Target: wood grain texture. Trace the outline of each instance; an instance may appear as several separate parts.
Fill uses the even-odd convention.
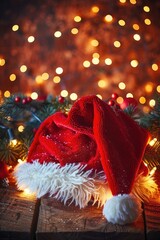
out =
[[[117,240],[115,239],[140,240],[144,240],[144,223],[141,215],[136,223],[124,226],[116,225],[107,222],[105,218],[102,215],[102,209],[95,206],[90,205],[84,209],[80,209],[72,205],[70,206],[64,206],[64,204],[51,198],[45,197],[41,199],[41,203],[38,222],[37,231],[37,239],[40,240],[56,240],[67,239],[82,240],[97,239],[99,240],[104,239]]]
[[[146,230],[147,240],[160,240],[160,198],[156,200],[152,200],[148,203],[145,203],[144,206],[145,216],[146,226]]]
[[[18,191],[14,189],[6,188],[7,189],[0,188],[0,239],[30,239],[32,232],[31,234],[32,226],[32,222],[35,210],[36,199],[32,196],[28,196],[23,193]]]

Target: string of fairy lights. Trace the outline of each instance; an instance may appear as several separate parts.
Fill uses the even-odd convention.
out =
[[[12,69],[12,73],[8,68],[8,75],[4,81],[9,81],[10,89],[0,90],[0,100],[4,97],[9,97],[12,93],[12,83],[18,84],[18,81],[25,81],[21,86],[25,86],[27,80],[29,87],[24,93],[28,95],[33,99],[37,99],[39,96],[39,92],[35,90],[44,88],[46,93],[50,93],[53,92],[64,97],[68,97],[73,101],[82,96],[77,87],[67,87],[64,79],[67,74],[66,66],[63,66],[63,62],[57,66],[52,66],[52,71],[35,71],[35,72],[31,80],[27,79],[27,73],[30,69],[29,62],[22,64],[16,70]],[[108,89],[113,92],[113,87],[119,95],[117,101],[120,105],[125,97],[136,97],[139,102],[142,106],[144,111],[148,111],[150,107],[154,107],[156,103],[153,93],[160,93],[160,83],[153,81],[154,73],[157,74],[155,79],[158,79],[159,70],[160,68],[158,58],[155,57],[150,64],[148,71],[152,79],[146,79],[144,84],[140,87],[138,82],[136,86],[132,79],[127,82],[124,77],[117,79],[116,75],[108,76],[100,70],[95,78],[93,86],[89,88],[94,89],[93,93],[96,93],[101,98],[105,98]],[[82,73],[88,71],[92,72],[95,67],[112,69],[116,69],[115,64],[116,60],[115,55],[109,54],[103,54],[103,49],[99,49],[103,45],[100,38],[92,36],[88,38],[86,45],[81,45],[87,47],[83,51],[82,57],[78,63]],[[145,4],[141,8],[145,16],[143,23],[137,20],[131,23],[132,35],[132,41],[138,44],[144,37],[141,31],[143,27],[152,27],[153,23],[150,17],[151,7]],[[76,37],[75,41],[78,45],[80,41],[84,42],[86,39],[83,35],[83,30],[81,26],[85,20],[83,14],[77,14],[71,13],[72,23],[68,29],[69,34]],[[109,12],[103,16],[103,23],[107,24],[108,29],[113,23],[120,28],[128,27],[127,19],[119,18]],[[136,54],[132,53],[130,60],[126,59],[129,68],[134,71],[138,68],[143,72],[143,63],[138,58],[138,53]],[[65,43],[66,36],[64,32],[64,29],[59,27],[52,32],[52,37],[57,41],[64,40],[60,43],[57,43],[56,47]],[[98,0],[96,5],[91,5],[89,15],[90,21],[101,15],[100,13],[102,10]],[[114,51],[125,47],[121,38],[114,39],[113,42],[109,38],[105,41],[110,41],[110,46],[111,44]],[[137,0],[119,0],[118,3],[119,8],[130,5],[137,6],[141,3]],[[8,60],[6,55],[0,53],[0,68],[3,69],[8,67]],[[15,34],[23,30],[21,25],[17,23],[13,23],[9,31]],[[31,33],[26,36],[25,35],[27,44],[36,44],[37,36]],[[69,50],[66,54],[69,60],[71,53]],[[85,94],[92,93],[90,89],[87,91],[87,84]],[[85,85],[85,82],[81,82],[81,77],[78,85]],[[70,85],[74,85],[74,81],[72,80]],[[113,80],[114,85],[111,89]],[[19,78],[23,75],[22,80]],[[139,51],[139,47],[137,47],[137,51]],[[140,92],[137,88],[141,88]],[[69,64],[72,65],[73,62]]]

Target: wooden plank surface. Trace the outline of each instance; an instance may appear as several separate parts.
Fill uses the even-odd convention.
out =
[[[102,209],[95,206],[90,205],[84,209],[80,209],[74,206],[65,206],[59,201],[49,198],[45,197],[41,199],[41,203],[38,222],[37,231],[36,235],[38,240],[56,240],[67,239],[82,240],[96,239],[100,240],[104,239],[117,240],[133,240],[145,240],[144,228],[144,224],[142,214],[136,223],[124,226],[116,225],[107,222],[105,218],[102,215]]]
[[[145,215],[146,229],[146,235],[147,240],[160,240],[160,196],[159,199],[155,200],[151,200],[149,203],[145,203],[144,206]]]
[[[33,222],[35,212],[36,200],[34,196],[28,196],[22,192],[18,191],[14,188],[8,187],[10,188],[0,188],[0,239],[13,239],[17,240],[26,239],[31,239],[34,232],[33,226],[34,226]]]

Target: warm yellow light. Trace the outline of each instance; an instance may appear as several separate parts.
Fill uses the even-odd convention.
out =
[[[83,66],[86,68],[90,67],[90,65],[91,65],[89,61],[85,60],[83,63]]]
[[[55,71],[57,74],[62,74],[63,72],[63,68],[61,67],[57,67]]]
[[[70,93],[70,99],[74,101],[77,100],[78,97],[76,93],[72,93],[71,95]]]
[[[118,97],[116,100],[118,104],[122,104],[124,99],[122,98],[124,97]]]
[[[16,24],[12,26],[12,31],[17,31],[19,28],[20,27]]]
[[[125,24],[126,24],[124,20],[122,20],[122,19],[118,21],[118,24],[121,26],[125,26]]]
[[[102,79],[98,81],[98,86],[101,88],[105,88],[107,85],[106,81]]]
[[[134,68],[136,68],[138,65],[138,61],[136,60],[132,60],[130,63],[130,65]]]
[[[106,58],[105,61],[106,66],[107,65],[111,65],[112,64],[112,60],[110,58]]]
[[[149,102],[150,107],[154,107],[156,105],[156,101],[153,99],[152,98]]]
[[[114,41],[114,46],[117,48],[119,48],[121,45],[122,44],[118,41]]]
[[[27,188],[25,189],[24,189],[23,193],[26,195],[30,195],[31,193],[29,189]]]
[[[119,89],[124,90],[126,88],[126,84],[124,82],[120,82],[118,85]]]
[[[99,58],[100,56],[100,54],[98,53],[94,53],[92,54],[93,58]]]
[[[62,79],[58,76],[55,76],[53,79],[54,84],[55,83],[59,83],[61,80]]]
[[[99,94],[95,95],[100,99],[102,100],[102,96]]]
[[[36,83],[38,84],[42,84],[43,82],[42,76],[41,75],[37,75],[35,79]]]
[[[15,74],[11,74],[9,77],[10,81],[15,81],[16,79],[16,75]]]
[[[98,13],[99,11],[99,7],[97,6],[93,6],[91,10],[92,10],[93,13]]]
[[[145,12],[149,12],[150,10],[151,9],[147,6],[144,6],[143,9]]]
[[[75,16],[74,19],[75,22],[80,22],[81,21],[81,17],[79,16]]]
[[[142,104],[145,104],[146,102],[146,98],[142,96],[139,98],[139,102]]]
[[[5,64],[5,59],[1,58],[0,59],[0,66],[4,66]]]
[[[42,79],[44,80],[48,80],[49,78],[49,74],[46,72],[45,71],[42,75]]]
[[[61,37],[62,33],[60,31],[56,31],[54,34],[55,37],[57,38]]]
[[[17,160],[19,164],[23,164],[21,163],[25,162],[20,159]]]
[[[22,125],[18,126],[18,130],[19,132],[23,132],[24,131],[24,127],[25,126]]]
[[[146,92],[151,93],[153,90],[153,83],[149,82],[145,85],[145,90]]]
[[[78,33],[78,29],[76,28],[72,28],[71,31],[72,34],[76,35]]]
[[[126,0],[119,0],[120,3],[126,3]]]
[[[141,38],[139,34],[134,34],[133,38],[135,39],[133,40],[139,41]]]
[[[62,90],[60,94],[62,97],[67,97],[68,95],[68,91],[66,90]]]
[[[94,39],[92,40],[91,41],[91,45],[95,47],[99,45],[99,44],[98,40]]]
[[[133,24],[133,29],[137,31],[138,29],[139,31],[139,27],[140,28],[138,24]]]
[[[133,94],[131,93],[127,93],[126,96],[126,98],[133,98]]]
[[[152,63],[152,70],[157,71],[158,69],[158,65],[154,63],[153,65]]]
[[[112,22],[113,18],[112,15],[109,14],[104,17],[104,18],[106,22]]]
[[[8,96],[9,98],[11,94],[10,93],[7,89],[4,93],[4,97],[8,98]]]
[[[37,92],[32,92],[31,94],[31,98],[34,100],[35,100],[39,97],[38,96]]]
[[[20,68],[21,73],[22,72],[26,72],[27,70],[27,66],[26,65],[22,65]]]
[[[160,92],[160,85],[158,85],[156,89],[159,94]]]
[[[144,21],[146,25],[151,25],[151,20],[149,19],[145,19]]]
[[[95,65],[99,64],[100,60],[97,58],[93,58],[92,61],[93,64]]]
[[[130,0],[131,5],[132,4],[136,4],[136,0]]]
[[[143,109],[144,114],[145,113],[149,113],[150,109],[148,106],[144,106]]]
[[[9,143],[12,147],[16,146],[18,142],[17,139],[13,139],[9,141],[11,142]]]
[[[152,177],[157,169],[156,165],[155,167],[153,167],[149,173],[150,177],[151,175]]]
[[[33,36],[29,36],[28,38],[28,42],[31,43],[35,41],[35,37]]]
[[[157,138],[153,138],[149,143],[150,146],[154,146],[155,142],[156,144]]]

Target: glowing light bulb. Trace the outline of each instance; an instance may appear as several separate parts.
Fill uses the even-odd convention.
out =
[[[33,36],[29,36],[28,38],[28,42],[31,43],[35,41],[35,37]]]
[[[152,63],[152,69],[153,71],[157,71],[158,69],[158,65],[154,63],[153,65]]]
[[[144,21],[146,25],[151,25],[151,20],[149,19],[145,19]]]
[[[22,164],[24,162],[20,159],[17,160],[19,164]]]
[[[99,45],[99,44],[98,40],[94,39],[92,40],[91,41],[91,45],[95,47]]]
[[[92,61],[93,64],[95,65],[99,64],[100,60],[97,58],[93,58]]]
[[[149,143],[150,146],[155,146],[153,145],[157,142],[157,138],[153,138]]]
[[[147,93],[151,93],[153,90],[153,83],[152,82],[148,82],[145,86],[145,90]]]
[[[105,16],[104,19],[106,22],[112,22],[113,18],[112,15],[109,14]]]
[[[125,26],[125,24],[126,24],[124,20],[122,20],[122,19],[118,21],[118,24],[121,26]]]
[[[36,76],[35,80],[37,84],[42,84],[43,82],[42,76],[41,75],[37,75],[39,76]]]
[[[94,53],[92,54],[93,58],[99,58],[100,56],[100,54],[98,53]]]
[[[136,0],[130,0],[130,3],[134,5],[135,3],[136,5]]]
[[[15,74],[11,74],[9,77],[10,81],[15,81],[16,79],[16,75]]]
[[[26,72],[27,70],[27,66],[26,65],[22,65],[20,68],[21,73],[22,72]]]
[[[58,76],[55,76],[53,79],[54,84],[55,83],[59,83],[61,80],[62,79]]]
[[[63,68],[61,67],[57,67],[55,71],[57,74],[62,74],[63,72]]]
[[[160,92],[160,85],[158,85],[156,89],[159,94]]]
[[[49,74],[46,72],[45,71],[42,75],[42,79],[44,80],[48,80],[49,78]]]
[[[133,38],[135,39],[133,40],[140,41],[141,38],[139,34],[134,34]]]
[[[153,167],[149,173],[150,177],[151,175],[152,177],[157,169],[157,167]]]
[[[138,24],[133,24],[133,29],[137,31],[138,29],[139,31],[139,27],[140,28]]]
[[[124,100],[123,97],[118,97],[116,100],[118,104],[122,104]]]
[[[62,97],[67,97],[68,95],[68,91],[66,90],[62,90],[60,94]]]
[[[91,63],[89,61],[85,60],[83,63],[83,66],[86,68],[90,67]]]
[[[119,0],[120,3],[126,3],[126,0]]]
[[[119,89],[124,90],[126,88],[126,84],[124,82],[120,82],[118,85]]]
[[[54,34],[55,37],[57,38],[61,37],[62,33],[60,31],[56,31]]]
[[[0,59],[0,66],[4,66],[5,64],[5,59],[1,58]]]
[[[74,101],[77,100],[78,97],[76,93],[71,93],[70,95],[70,99]]]
[[[139,102],[142,104],[145,104],[146,102],[146,98],[142,96],[139,98]]]
[[[97,97],[102,100],[102,96],[100,94],[96,94]]]
[[[25,126],[22,125],[18,126],[18,130],[19,132],[23,132],[24,131],[24,127]]]
[[[75,16],[74,19],[75,22],[80,22],[81,21],[81,17],[79,16]]]
[[[18,142],[17,139],[11,139],[10,141],[10,145],[14,147],[15,146],[16,146]]]
[[[122,44],[118,41],[114,41],[114,46],[117,48],[119,48],[121,45]]]
[[[131,93],[127,93],[126,96],[126,98],[133,98],[133,94]]]
[[[136,68],[138,65],[138,61],[136,60],[132,60],[130,63],[130,65],[134,68]]]
[[[105,61],[106,66],[107,65],[111,65],[112,64],[112,60],[110,58],[106,58]]]
[[[93,13],[98,13],[99,11],[99,7],[97,6],[93,6],[91,9]]]
[[[72,28],[71,31],[72,34],[75,35],[78,33],[78,29],[76,28]]]
[[[98,81],[98,86],[101,88],[105,88],[107,85],[106,81],[102,79]]]
[[[150,107],[154,107],[156,105],[156,101],[153,99],[152,98],[149,102]]]
[[[36,100],[38,97],[38,93],[36,92],[32,92],[31,94],[31,98],[34,100]]]
[[[12,31],[17,31],[19,28],[20,27],[16,24],[12,26]]]
[[[148,6],[144,6],[143,9],[145,12],[150,12],[150,8]]]
[[[6,90],[4,93],[4,97],[8,98],[8,96],[9,98],[11,94],[10,91]]]

